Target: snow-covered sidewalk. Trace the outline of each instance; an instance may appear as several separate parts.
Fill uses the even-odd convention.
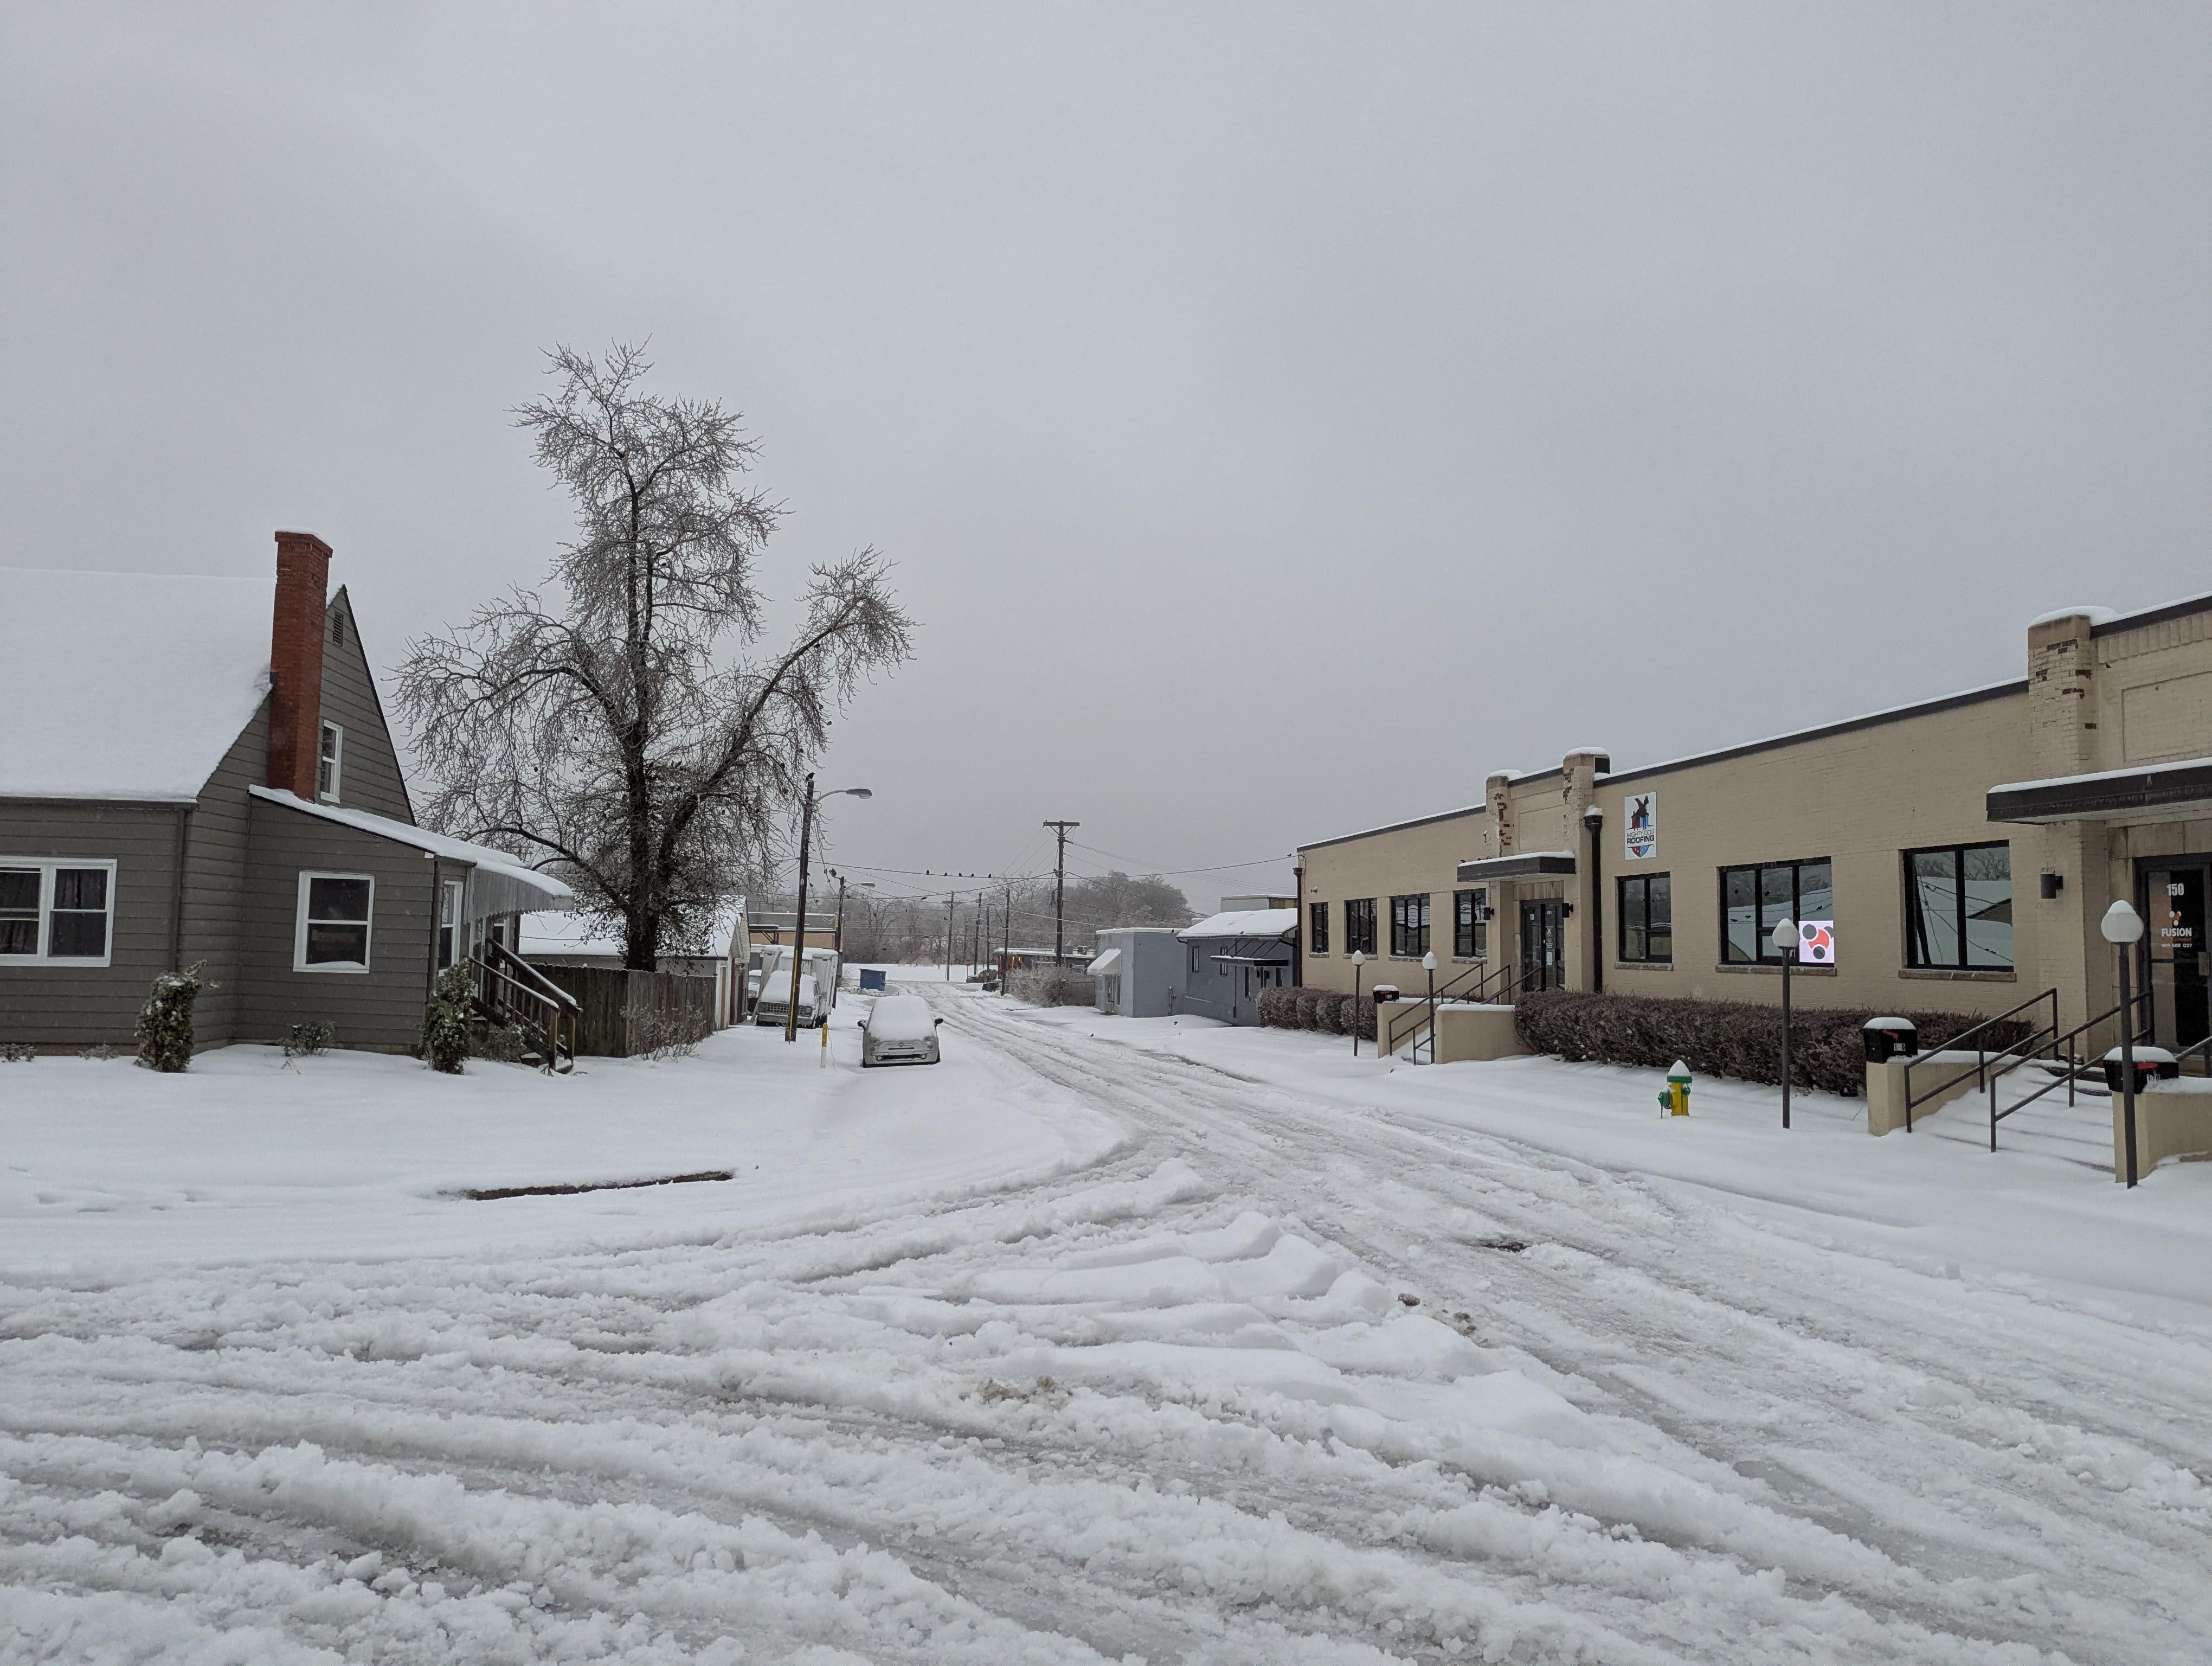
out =
[[[538,1248],[455,1239],[448,1254],[340,1261],[261,1232],[258,1259],[94,1278],[37,1273],[70,1255],[11,1256],[0,1309],[0,1658],[963,1661],[2143,1662],[2212,1655],[2209,1274],[2067,1280],[1953,1262],[1930,1217],[1955,1153],[1936,1146],[1867,1160],[1933,1165],[1888,1215],[1838,1127],[1793,1149],[1716,1090],[1696,1128],[1641,1134],[1650,1085],[1540,1061],[1423,1072],[1331,1061],[1309,1037],[1131,1027],[919,985],[948,1018],[942,1069],[842,1074],[801,1128],[821,1178],[701,1215],[737,1182],[476,1205],[437,1197],[458,1170],[378,1181],[388,1207],[467,1217],[625,1199],[639,1218],[549,1217]],[[2085,1194],[2049,1228],[2118,1263],[2189,1226],[2197,1175],[2162,1169],[2132,1217],[2050,1159],[1987,1153],[2035,1207]],[[897,1106],[931,1116],[963,1168],[921,1176],[932,1144],[874,1145]],[[777,1042],[720,1060],[732,1079],[798,1074]],[[863,1150],[835,1192],[828,1126],[843,1116]],[[545,1172],[598,1172],[599,1152],[546,1149]],[[625,1067],[635,1100],[692,1067]],[[1644,1140],[1670,1159],[1669,1178],[1638,1172]],[[270,1216],[313,1213],[310,1189]]]

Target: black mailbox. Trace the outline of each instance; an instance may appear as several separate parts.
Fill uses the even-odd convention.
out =
[[[1394,1001],[1399,998],[1400,991],[1397,986],[1385,983],[1378,983],[1373,987],[1371,993],[1373,1001],[1378,1006],[1388,1001]]]
[[[2179,1062],[2172,1053],[2161,1048],[2139,1045],[2133,1049],[2137,1092],[2146,1089],[2154,1079],[2176,1079],[2179,1073]],[[2120,1050],[2115,1047],[2106,1055],[2103,1062],[2106,1085],[2112,1093],[2121,1093],[2124,1089],[2124,1066]]]
[[[1894,1058],[1916,1056],[1918,1051],[1917,1025],[1901,1018],[1877,1018],[1868,1020],[1863,1030],[1865,1061],[1871,1064],[1885,1063]]]

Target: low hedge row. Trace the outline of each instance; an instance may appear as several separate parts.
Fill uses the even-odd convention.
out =
[[[1356,1023],[1361,1039],[1373,1040],[1376,1035],[1375,1013],[1371,1001],[1363,997],[1358,1000],[1343,992],[1296,986],[1263,989],[1257,1001],[1258,1016],[1262,1025],[1350,1036]]]
[[[1680,1058],[1693,1073],[1779,1085],[1781,1026],[1779,1006],[1554,991],[1528,995],[1516,1007],[1516,1031],[1531,1052],[1568,1059],[1666,1069]],[[1863,1093],[1865,1064],[1862,1029],[1872,1009],[1795,1008],[1791,1021],[1792,1085],[1856,1097]],[[1917,1025],[1923,1051],[1939,1048],[1982,1019],[1971,1013],[1923,1012],[1900,1013]],[[2015,1021],[1991,1032],[1990,1046],[2005,1046],[2027,1034],[2029,1025]]]

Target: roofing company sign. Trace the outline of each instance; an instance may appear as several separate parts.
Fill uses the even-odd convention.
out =
[[[1655,791],[1627,795],[1624,806],[1624,856],[1630,861],[1656,858],[1658,840]]]

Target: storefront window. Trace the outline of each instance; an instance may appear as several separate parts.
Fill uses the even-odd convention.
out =
[[[2013,967],[2012,901],[2008,844],[1998,843],[1912,850],[1904,853],[1906,915],[1906,959],[1909,968],[1934,970],[2008,969]]]
[[[1486,890],[1481,889],[1457,891],[1454,894],[1454,956],[1461,959],[1480,959],[1487,957]]]
[[[1824,921],[1833,919],[1834,902],[1831,861],[1823,858],[1721,869],[1722,933],[1723,959],[1729,964],[1781,964],[1771,940],[1774,927],[1785,919]]]
[[[1625,964],[1669,963],[1672,958],[1671,909],[1671,876],[1664,873],[1623,878],[1619,882],[1620,961]]]
[[[1395,957],[1419,958],[1430,952],[1431,897],[1428,894],[1395,896],[1391,898],[1391,954]]]

